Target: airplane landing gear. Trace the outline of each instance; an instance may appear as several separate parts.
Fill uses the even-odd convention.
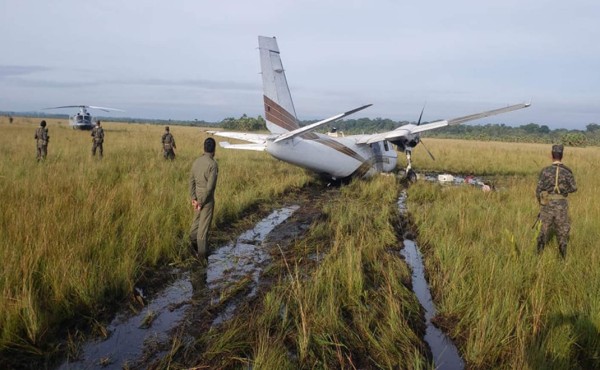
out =
[[[407,160],[406,175],[405,174],[406,177],[411,183],[416,182],[417,178],[416,172],[412,169],[412,160],[411,162],[412,150],[410,149],[406,149],[405,152]]]
[[[417,175],[415,171],[411,169],[409,169],[406,173],[405,178],[411,183],[415,183],[417,180]]]

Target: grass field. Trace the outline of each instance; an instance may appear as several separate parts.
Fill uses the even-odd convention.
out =
[[[12,125],[0,116],[0,259],[4,261],[0,284],[0,347],[42,354],[51,350],[62,324],[75,318],[92,321],[112,302],[125,296],[148,270],[165,263],[182,260],[186,256],[187,232],[192,215],[187,194],[187,175],[192,162],[200,153],[204,132],[197,128],[172,126],[178,149],[176,162],[164,162],[160,146],[161,126],[106,123],[105,159],[92,159],[90,132],[73,131],[65,123],[49,119],[50,141],[48,160],[37,164],[33,136],[38,121],[17,118]],[[600,209],[595,197],[599,190],[595,170],[600,158],[600,148],[565,148],[565,162],[575,173],[579,191],[569,197],[572,219],[571,241],[566,262],[561,261],[554,241],[541,256],[534,254],[536,231],[531,229],[538,211],[534,193],[539,170],[550,163],[548,145],[425,139],[437,160],[433,162],[420,146],[413,155],[415,169],[489,176],[498,191],[486,193],[475,187],[446,187],[420,181],[409,189],[409,211],[422,249],[439,315],[435,321],[454,338],[469,368],[580,369],[600,368],[600,253],[597,240],[600,227]],[[295,250],[279,264],[279,279],[251,310],[254,320],[240,317],[196,340],[204,350],[197,363],[216,367],[295,368],[429,368],[417,302],[410,290],[410,273],[398,253],[396,198],[401,187],[393,177],[378,177],[369,181],[355,181],[342,189],[339,199],[323,206],[324,217],[312,225],[306,238],[296,242]],[[264,153],[217,150],[216,158],[220,167],[215,220],[218,228],[240,218],[244,211],[312,181],[304,171],[274,160]],[[303,271],[305,259],[316,252],[327,251],[320,263]]]
[[[537,231],[531,228],[538,211],[534,191],[540,169],[549,163],[550,145],[519,144],[432,139],[427,142],[439,160],[432,162],[421,147],[415,154],[415,166],[422,170],[484,175],[493,182],[497,191],[485,194],[479,187],[447,187],[420,181],[409,189],[409,212],[425,256],[429,277],[439,314],[435,321],[454,338],[469,369],[591,369],[600,367],[600,273],[598,269],[597,231],[600,221],[599,208],[594,200],[598,185],[593,166],[600,158],[600,148],[566,148],[565,161],[577,175],[579,191],[570,198],[573,218],[572,238],[567,263],[560,261],[555,241],[540,257],[534,253]],[[298,252],[277,286],[249,313],[255,320],[237,319],[227,324],[223,331],[208,332],[200,341],[204,355],[194,364],[221,367],[251,366],[262,368],[389,368],[415,369],[432,367],[416,337],[421,332],[415,322],[416,302],[406,287],[409,275],[403,261],[389,253],[395,242],[390,228],[398,220],[393,210],[399,185],[391,178],[378,178],[368,182],[358,181],[344,188],[339,201],[324,208],[326,220],[314,225],[309,236],[297,244]],[[328,255],[315,270],[299,271],[300,260],[315,250],[329,250]]]
[[[557,243],[553,241],[539,257],[535,252],[537,230],[531,229],[538,212],[535,191],[539,170],[550,163],[550,145],[521,144],[448,140],[428,140],[429,148],[439,157],[437,162],[428,161],[423,153],[417,155],[417,167],[477,174],[502,175],[495,180],[498,191],[486,194],[473,187],[450,188],[424,183],[411,187],[409,194],[409,210],[418,229],[419,239],[427,257],[426,262],[439,313],[439,323],[449,329],[451,334],[460,344],[460,351],[472,368],[587,369],[600,368],[600,254],[598,239],[600,224],[600,208],[598,204],[599,181],[595,170],[600,159],[600,148],[565,148],[564,163],[574,171],[579,190],[569,197],[572,222],[571,236],[566,263],[559,259]]]
[[[343,188],[340,197],[323,207],[324,218],[313,225],[307,237],[296,242],[293,253],[287,253],[275,271],[279,271],[278,283],[243,315],[238,316],[221,328],[209,331],[197,340],[202,353],[198,360],[189,364],[211,368],[237,368],[247,366],[263,369],[336,368],[373,368],[424,369],[430,367],[425,344],[421,339],[424,329],[420,316],[420,306],[410,288],[410,271],[398,252],[400,248],[395,229],[398,221],[397,196],[400,183],[393,177],[378,177],[370,181],[358,180]],[[325,257],[315,266],[305,262],[320,253]]]
[[[60,328],[73,319],[92,321],[113,302],[126,296],[146,271],[164,263],[180,260],[187,257],[187,235],[192,216],[188,190],[188,176],[192,161],[202,153],[201,145],[206,135],[201,129],[189,127],[171,127],[177,142],[177,158],[173,163],[163,160],[160,139],[164,127],[149,125],[130,125],[105,122],[104,160],[92,159],[90,131],[73,131],[64,121],[48,120],[50,141],[48,159],[41,164],[36,162],[34,134],[40,120],[16,118],[12,125],[5,116],[0,122],[0,203],[0,259],[3,263],[0,286],[0,347],[38,354],[51,350]],[[292,189],[301,187],[311,179],[305,172],[272,159],[265,153],[237,153],[217,149],[216,159],[221,167],[216,195],[215,224],[224,226],[240,217],[244,211]]]

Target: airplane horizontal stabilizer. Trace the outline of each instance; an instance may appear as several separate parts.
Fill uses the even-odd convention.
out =
[[[207,133],[218,136],[223,137],[246,141],[258,144],[262,144],[266,143],[266,141],[269,135],[261,134],[257,134],[237,132],[212,131],[207,131]]]
[[[260,151],[264,151],[267,145],[263,144],[231,144],[228,142],[223,141],[218,144],[223,148],[228,149],[247,150]]]
[[[337,115],[315,123],[311,124],[289,132],[281,135],[276,139],[275,138],[274,143],[276,143],[288,139],[290,139],[299,135],[306,132],[311,131],[323,125],[340,119],[344,117],[369,107],[373,104],[368,104],[343,113]]]

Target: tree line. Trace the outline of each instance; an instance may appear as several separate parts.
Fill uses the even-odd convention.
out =
[[[586,130],[551,129],[546,125],[531,123],[514,127],[503,124],[490,124],[481,125],[464,125],[450,126],[422,133],[423,137],[449,138],[488,141],[527,142],[542,143],[559,143],[569,146],[600,145],[600,124],[591,123],[586,126]],[[360,118],[340,120],[325,126],[317,130],[323,133],[334,129],[346,135],[368,134],[393,130],[403,125],[417,122],[399,121],[382,118]],[[226,130],[243,131],[267,131],[266,122],[262,116],[252,117],[243,114],[240,118],[229,117],[217,123],[200,122],[202,125],[220,127]],[[318,121],[316,120],[299,121],[301,127]],[[191,122],[192,125],[201,125],[197,122]]]
[[[546,125],[531,123],[515,127],[502,124],[495,124],[490,123],[483,125],[464,125],[450,126],[422,133],[422,137],[430,137],[490,141],[526,142],[545,143],[560,143],[570,146],[582,146],[591,145],[600,146],[600,124],[590,123],[586,126],[586,130],[572,130],[560,128],[552,130]],[[156,124],[169,124],[205,127],[220,127],[226,130],[239,131],[267,131],[266,124],[263,116],[251,117],[244,114],[238,118],[228,117],[219,122],[209,122],[202,120],[163,120],[120,118],[106,118],[112,121],[118,121],[134,123],[140,122]],[[334,129],[347,135],[368,134],[393,130],[403,125],[416,122],[398,121],[382,118],[359,118],[340,120],[319,129],[320,132],[326,132]],[[305,120],[298,123],[302,126],[316,122],[316,120]],[[67,119],[69,115],[49,115],[44,116],[54,116]],[[32,114],[31,116],[38,116],[38,114]]]

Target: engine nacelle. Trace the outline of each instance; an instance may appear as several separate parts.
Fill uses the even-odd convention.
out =
[[[411,150],[415,147],[417,146],[420,141],[420,139],[418,135],[410,135],[391,141],[391,142],[397,146],[399,151]]]

